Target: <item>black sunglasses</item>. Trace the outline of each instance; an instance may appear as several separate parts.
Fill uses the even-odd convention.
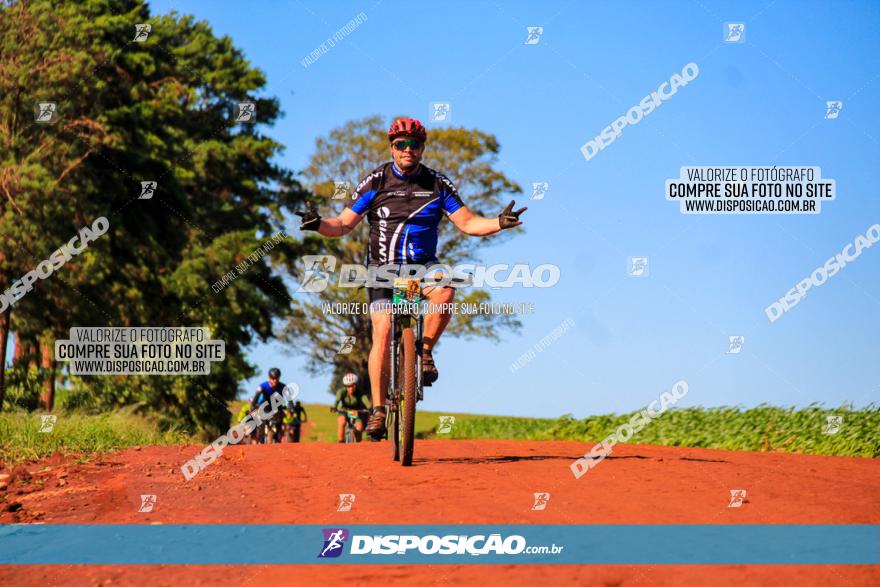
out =
[[[394,141],[392,144],[393,148],[399,151],[404,151],[408,145],[412,150],[417,150],[421,149],[422,145],[421,141],[417,139],[412,138],[410,139],[405,139]]]

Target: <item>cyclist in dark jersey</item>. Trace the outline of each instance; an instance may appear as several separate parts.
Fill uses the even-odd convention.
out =
[[[475,236],[487,236],[521,224],[519,217],[526,209],[513,210],[513,201],[495,218],[482,217],[471,212],[463,203],[451,181],[445,176],[421,164],[428,133],[418,120],[403,117],[394,122],[388,132],[393,160],[375,169],[357,186],[353,205],[344,209],[336,218],[323,219],[309,202],[305,211],[296,213],[302,218],[301,229],[315,231],[326,237],[340,237],[350,232],[366,214],[370,225],[369,263],[373,265],[394,264],[428,264],[435,262],[439,223],[444,215],[463,233]],[[392,290],[388,287],[368,287],[370,302],[373,338],[369,362],[373,409],[366,431],[375,438],[385,434],[385,401],[387,385],[391,316],[387,306]],[[423,342],[424,381],[428,386],[439,377],[431,351],[452,317],[450,312],[430,312],[425,316]],[[454,288],[426,286],[423,291],[428,302],[436,306],[453,301]]]

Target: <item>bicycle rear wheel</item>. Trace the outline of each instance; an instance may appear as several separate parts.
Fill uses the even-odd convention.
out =
[[[398,415],[396,407],[389,406],[388,417],[386,424],[392,452],[392,458],[395,462],[400,460],[400,454],[399,431],[400,431]]]
[[[403,392],[401,397],[399,414],[400,420],[400,460],[402,466],[411,466],[413,457],[415,436],[414,432],[416,408],[416,362],[415,335],[412,327],[403,328],[401,339],[401,359],[403,363],[401,387]]]

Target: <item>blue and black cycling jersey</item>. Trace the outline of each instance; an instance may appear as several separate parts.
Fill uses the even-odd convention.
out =
[[[436,253],[438,238],[438,226],[443,215],[450,215],[464,206],[452,182],[445,176],[423,165],[409,175],[403,174],[393,162],[388,162],[372,171],[358,186],[353,197],[352,210],[360,215],[366,214],[370,227],[368,263],[372,265],[397,264],[428,264],[437,262]]]
[[[268,381],[264,381],[260,385],[251,402],[252,409],[259,407],[262,403],[270,401],[270,398],[273,393],[277,393],[283,397],[283,391],[285,384],[279,381],[274,388],[270,385]]]

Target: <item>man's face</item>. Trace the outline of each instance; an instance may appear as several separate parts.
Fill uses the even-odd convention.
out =
[[[350,386],[346,386],[347,393],[350,395],[354,394],[355,388],[356,390],[356,385],[348,385]]]
[[[416,138],[408,137],[398,137],[393,140],[391,144],[391,151],[392,157],[397,167],[402,170],[412,170],[419,164],[423,154],[424,148],[424,144]]]
[[[276,378],[269,377],[268,380],[269,383],[271,387],[275,387],[278,383],[280,381]]]

